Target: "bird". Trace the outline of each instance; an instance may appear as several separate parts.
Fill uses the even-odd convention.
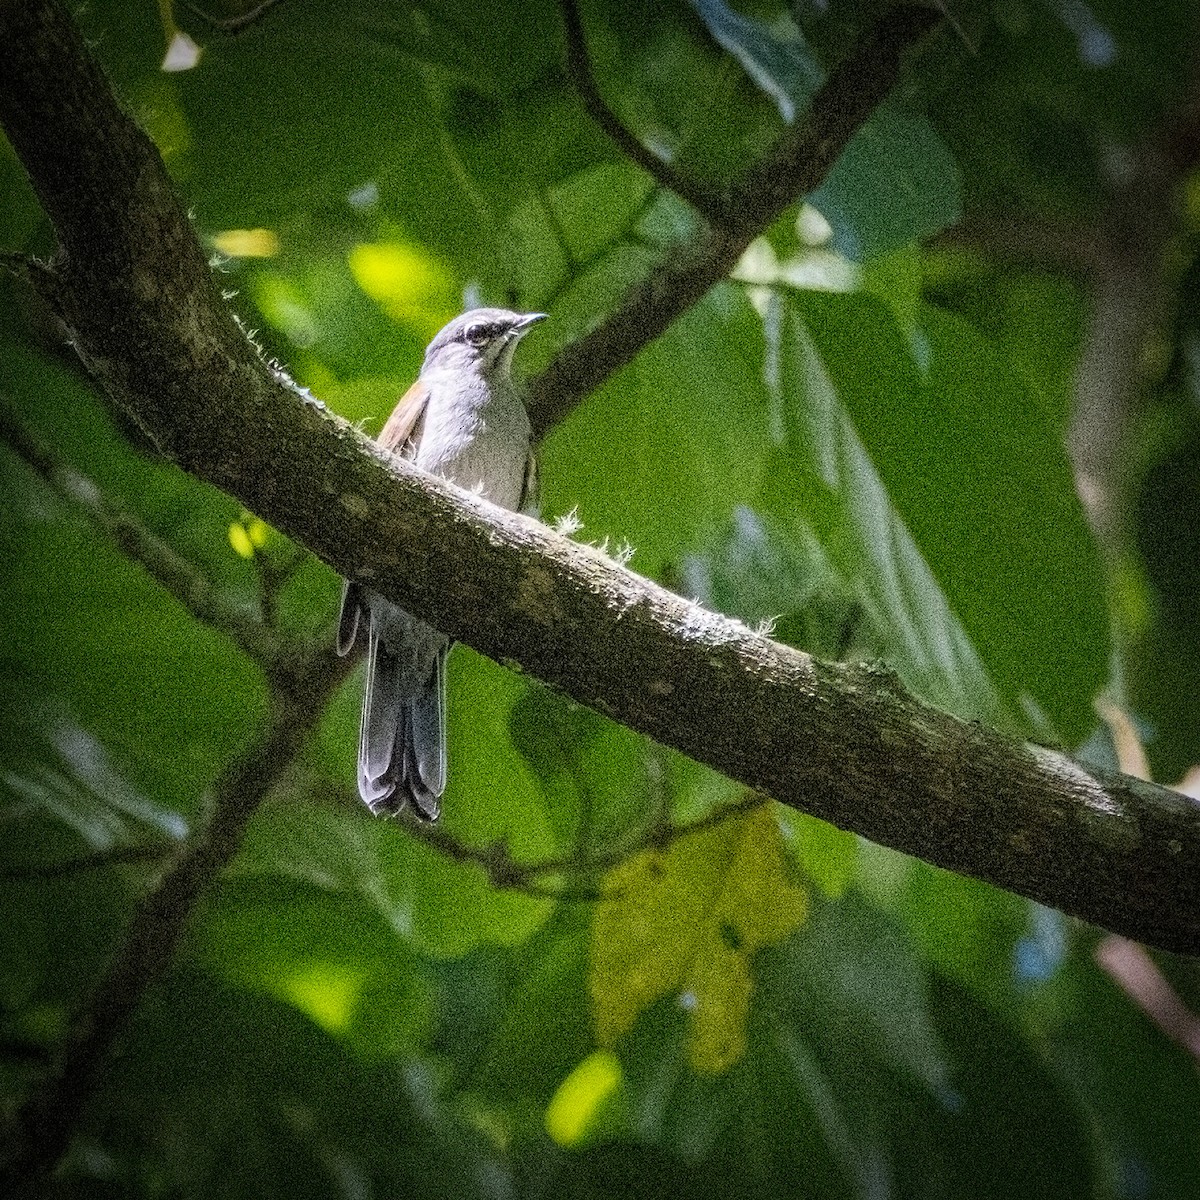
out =
[[[512,374],[512,359],[520,339],[547,314],[517,312],[499,308],[477,308],[459,315],[443,327],[428,344],[418,378],[399,401],[377,438],[378,445],[509,510],[536,511],[537,474],[524,390]],[[362,584],[344,580],[335,648],[340,656],[348,655],[363,624],[367,634],[365,686],[359,734],[357,780],[360,797],[376,815],[396,816],[408,808],[425,821],[437,820],[447,778],[445,666],[452,642],[448,637]]]

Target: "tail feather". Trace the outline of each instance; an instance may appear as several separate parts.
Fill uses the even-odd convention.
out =
[[[406,702],[405,776],[420,814],[431,820],[435,820],[441,807],[439,801],[446,782],[445,683],[445,664],[449,648],[442,648],[434,656],[431,676],[426,687]]]
[[[367,655],[366,686],[360,730],[358,769],[359,794],[376,814],[396,814],[409,804],[420,817],[432,821],[438,818],[446,777],[444,670],[448,646],[432,632],[412,621],[401,656],[394,653],[381,635],[380,623],[372,612]]]
[[[370,621],[366,662],[365,689],[360,726],[358,772],[360,795],[373,811],[399,811],[399,806],[391,808],[387,803],[395,789],[390,777],[392,764],[401,729],[398,689],[398,660],[381,644],[377,623]]]

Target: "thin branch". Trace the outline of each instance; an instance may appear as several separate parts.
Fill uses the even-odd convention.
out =
[[[938,245],[967,247],[1001,258],[1045,268],[1057,268],[1085,278],[1092,276],[1104,266],[1105,247],[1101,233],[1089,225],[1056,220],[1015,209],[1002,214],[986,215],[973,214],[942,233],[937,240]]]
[[[566,41],[566,63],[568,75],[590,117],[629,159],[643,170],[661,186],[684,199],[713,226],[725,223],[727,209],[719,190],[702,181],[693,179],[647,148],[624,124],[603,98],[593,70],[577,0],[559,0]]]
[[[292,548],[279,558],[270,549],[256,548],[251,560],[258,580],[259,608],[262,623],[270,633],[277,634],[279,627],[279,605],[282,591],[308,559],[307,552]]]
[[[345,673],[324,654],[297,682],[296,690],[278,703],[265,730],[225,771],[213,788],[208,818],[178,849],[168,867],[138,905],[116,953],[85,1008],[74,1018],[57,1068],[42,1083],[20,1113],[16,1154],[0,1173],[0,1191],[5,1195],[36,1194],[62,1155],[85,1108],[94,1095],[108,1059],[148,989],[170,965],[184,925],[198,899],[237,852],[246,824],[269,792],[284,777]]]
[[[853,136],[898,82],[904,54],[934,28],[942,18],[933,8],[905,3],[887,11],[854,51],[835,69],[813,99],[806,117],[781,137],[761,161],[749,167],[730,188],[724,203],[725,219],[694,242],[677,247],[649,276],[634,286],[597,327],[562,350],[559,355],[531,384],[531,417],[539,436],[566,417],[584,396],[636,356],[730,272],[752,240],[765,230],[792,202],[818,188]]]
[[[252,9],[238,16],[224,17],[216,17],[189,0],[183,0],[184,6],[191,13],[212,27],[229,34],[237,34],[254,24],[279,4],[283,0],[265,0]]]
[[[412,836],[454,861],[483,868],[492,886],[500,890],[511,890],[557,898],[600,898],[600,894],[569,888],[538,887],[536,880],[548,875],[559,875],[577,879],[587,879],[612,868],[640,850],[650,847],[665,849],[678,840],[752,811],[769,800],[766,795],[751,793],[744,800],[718,808],[691,822],[657,825],[635,838],[585,852],[526,861],[514,858],[503,839],[484,848],[460,841],[443,827],[407,817],[403,818],[406,829]]]
[[[16,418],[7,399],[0,403],[0,441],[8,444],[15,453],[65,500],[83,511],[125,556],[136,562],[199,621],[225,634],[254,660],[269,670],[280,651],[276,640],[251,611],[231,605],[221,596],[204,573],[141,523],[134,513],[104,494],[94,481],[62,460]]]

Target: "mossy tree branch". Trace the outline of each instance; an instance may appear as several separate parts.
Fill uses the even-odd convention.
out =
[[[56,268],[53,300],[94,374],[168,458],[238,498],[342,573],[362,579],[481,652],[519,667],[587,704],[789,804],[941,865],[978,876],[1138,938],[1178,949],[1200,949],[1200,806],[1176,793],[1124,778],[1100,779],[1060,755],[1016,742],[927,708],[874,668],[820,663],[660,589],[597,553],[386,457],[350,426],[285,386],[265,368],[221,301],[197,241],[152,145],[121,111],[70,21],[54,0],[17,0],[0,11],[0,115],[56,227],[65,253]]]
[[[0,119],[58,233],[61,255],[33,279],[62,320],[90,372],[168,460],[229,493],[343,573],[364,581],[484,654],[519,667],[576,699],[778,800],[934,863],[990,881],[1143,941],[1200,953],[1200,807],[1184,796],[1125,777],[1095,775],[1059,753],[1020,743],[928,708],[878,668],[821,663],[664,591],[599,554],[395,461],[269,371],[228,312],[156,149],[122,110],[58,0],[0,0]],[[150,980],[165,966],[194,899],[234,853],[248,813],[295,754],[333,676],[298,667],[293,682],[312,705],[276,711],[253,756],[232,764],[219,788],[213,818],[191,838],[145,900],[96,998],[73,1032],[62,1067],[39,1094],[26,1125],[35,1139],[24,1161],[35,1175],[57,1160],[102,1062]],[[763,223],[818,179],[897,75],[901,50],[932,24],[927,10],[896,9],[823,88],[807,125],[746,176],[760,190]],[[545,413],[559,412],[635,354],[725,272],[752,227],[713,232],[650,278],[601,330],[569,348],[539,384]]]

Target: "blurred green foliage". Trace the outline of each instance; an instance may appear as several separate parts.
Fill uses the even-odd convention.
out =
[[[150,991],[54,1188],[60,1196],[823,1196],[1199,1197],[1196,1066],[1095,965],[1096,934],[1034,905],[746,798],[730,783],[461,648],[451,662],[451,775],[441,843],[371,818],[351,795],[360,679],[347,683],[190,922],[172,972]],[[883,657],[930,702],[1026,735],[1105,753],[1091,704],[1102,688],[1123,688],[1165,779],[1198,761],[1197,484],[1195,229],[1185,214],[1171,244],[1181,317],[1162,332],[1144,406],[1129,430],[1128,518],[1106,560],[1089,533],[1062,444],[1090,306],[1080,275],[930,239],[962,218],[1060,222],[1082,229],[1103,218],[1113,158],[1154,135],[1184,92],[1200,14],[1194,4],[1008,0],[959,9],[815,194],[763,234],[734,274],[549,433],[541,449],[546,519],[576,513],[584,538],[632,553],[632,568],[824,656]],[[428,336],[466,301],[549,309],[551,318],[521,353],[529,371],[609,310],[627,286],[697,232],[697,216],[629,164],[588,119],[566,76],[556,5],[284,1],[238,34],[223,34],[182,5],[173,17],[203,48],[190,71],[159,70],[176,25],[155,5],[96,0],[78,18],[127,104],[159,144],[237,310],[268,353],[336,410],[374,431],[416,372]],[[11,454],[2,454],[4,532],[0,1080],[7,1115],[46,1069],[164,854],[203,818],[209,786],[263,725],[271,687],[227,636],[195,619]],[[792,121],[876,8],[849,0],[645,5],[589,0],[582,12],[601,91],[635,135],[697,177],[727,181]],[[223,496],[159,462],[106,407],[25,291],[0,281],[2,397],[56,451],[196,567],[229,605],[268,618],[285,645],[328,636],[338,582]],[[0,153],[0,245],[46,253],[53,239],[7,146]],[[1200,974],[1173,963],[1171,981],[1196,1010]],[[682,838],[672,832],[729,805],[739,813]],[[499,880],[493,864],[515,858],[525,871]]]

